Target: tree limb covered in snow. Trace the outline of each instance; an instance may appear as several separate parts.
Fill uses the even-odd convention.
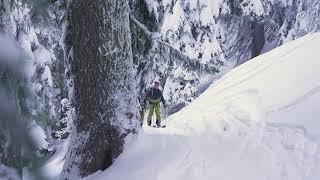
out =
[[[145,32],[148,37],[151,37],[152,36],[154,32],[149,31],[147,27],[136,19],[133,15],[130,15],[130,20],[131,20],[140,28]]]
[[[19,92],[23,92],[26,96],[30,94],[29,90],[24,88],[24,83],[25,75],[23,72],[23,65],[19,50],[13,45],[13,40],[4,38],[1,34],[0,39],[1,42],[6,42],[7,46],[6,48],[0,47],[0,52],[4,52],[0,56],[0,71],[2,80],[0,86],[0,98],[2,102],[0,105],[0,141],[4,141],[7,145],[0,144],[0,165],[4,164],[16,169],[21,176],[22,174],[22,168],[28,165],[32,175],[33,175],[38,179],[46,179],[37,169],[40,165],[41,162],[34,148],[37,147],[36,141],[26,127],[28,124],[27,119],[21,110],[24,108],[23,102],[17,98]],[[13,56],[7,53],[13,53],[19,55]],[[0,170],[4,171],[3,167],[0,166]],[[4,173],[0,171],[0,176]]]
[[[152,45],[153,53],[158,54],[161,56],[166,52],[170,54],[170,58],[160,58],[164,61],[167,61],[174,62],[185,68],[189,71],[201,72],[200,73],[200,74],[205,73],[213,74],[219,71],[215,67],[211,67],[210,65],[203,64],[198,61],[194,59],[191,59],[180,51],[169,44],[157,38],[157,32],[153,32],[149,31],[147,27],[142,23],[138,20],[131,14],[130,16],[130,20],[134,22],[137,27],[142,30],[151,41]]]

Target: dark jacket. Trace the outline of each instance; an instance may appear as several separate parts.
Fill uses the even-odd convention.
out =
[[[165,102],[162,92],[160,90],[153,87],[154,88],[151,88],[147,94],[146,99],[147,100],[150,102],[150,100],[159,100],[160,102],[160,99],[165,106]]]

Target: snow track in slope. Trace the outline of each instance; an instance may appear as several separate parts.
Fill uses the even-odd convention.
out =
[[[290,103],[284,106],[279,108],[276,110],[271,110],[268,112],[280,111],[287,110],[303,102],[308,98],[318,93],[320,93],[320,86],[318,86],[309,91],[307,93],[300,97],[296,99]]]

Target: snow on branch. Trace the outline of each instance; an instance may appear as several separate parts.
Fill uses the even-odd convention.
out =
[[[147,27],[136,19],[133,15],[130,15],[130,19],[140,28],[145,32],[147,36],[152,37],[153,33],[154,32],[149,31]]]
[[[120,52],[119,48],[115,48],[111,51],[107,51],[109,50],[104,46],[106,45],[102,45],[102,48],[101,46],[97,48],[99,49],[98,50],[101,56],[109,56],[113,54],[115,54],[119,52]]]

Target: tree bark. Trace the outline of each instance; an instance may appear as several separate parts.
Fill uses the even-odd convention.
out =
[[[73,57],[74,89],[75,111],[76,111],[75,124],[72,134],[70,147],[64,167],[62,179],[72,179],[78,177],[83,177],[93,173],[99,170],[103,170],[110,166],[112,162],[122,151],[125,137],[130,133],[134,133],[136,129],[139,125],[138,120],[138,111],[135,100],[136,94],[133,88],[133,65],[131,45],[131,39],[129,23],[129,7],[126,0],[96,0],[92,1],[84,0],[76,0],[71,5],[70,21],[73,46]]]

